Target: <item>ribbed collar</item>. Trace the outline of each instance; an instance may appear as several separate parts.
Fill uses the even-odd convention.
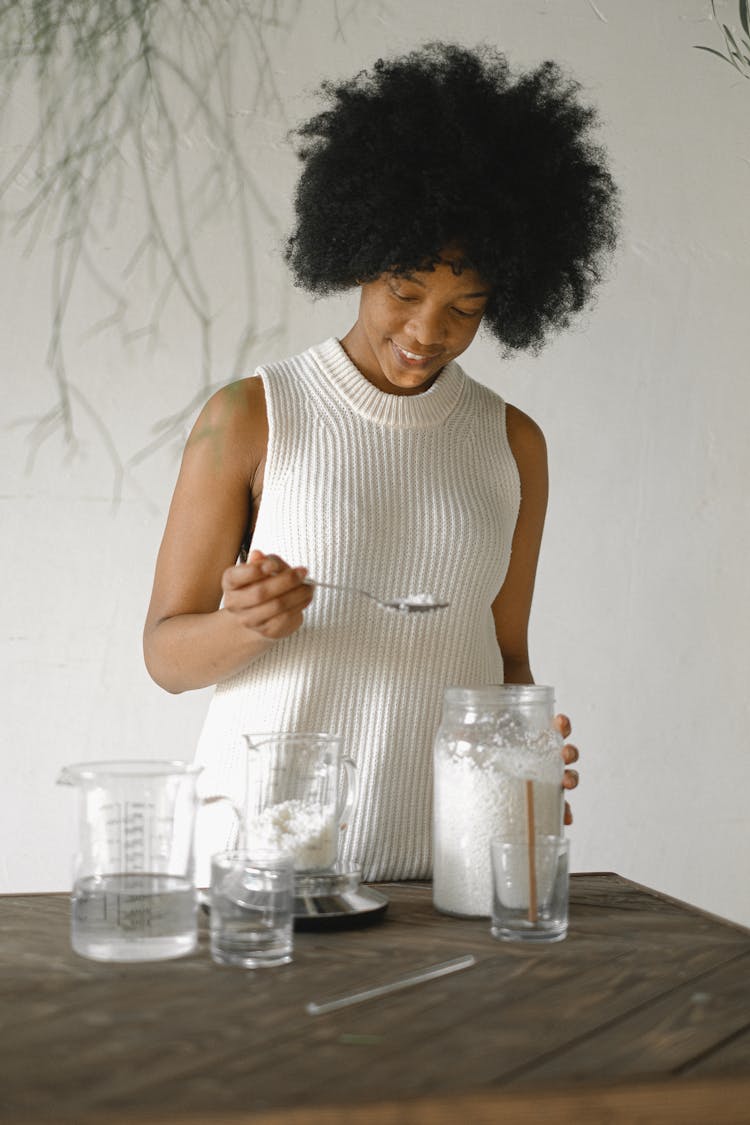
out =
[[[333,388],[349,405],[359,415],[379,424],[407,428],[429,428],[443,423],[457,405],[466,381],[466,375],[454,360],[445,366],[431,387],[426,391],[417,395],[400,395],[383,392],[371,384],[351,361],[337,338],[332,337],[309,350]]]

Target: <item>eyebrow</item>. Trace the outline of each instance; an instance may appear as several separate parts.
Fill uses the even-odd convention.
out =
[[[475,299],[488,297],[492,294],[490,290],[484,290],[471,293],[462,293],[458,295],[456,299]],[[396,279],[401,278],[419,285],[423,288],[426,288],[426,284],[413,274],[409,273],[393,275]]]

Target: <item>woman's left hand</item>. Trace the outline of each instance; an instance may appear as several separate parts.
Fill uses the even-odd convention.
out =
[[[579,752],[576,746],[566,742],[561,750],[566,767],[571,766],[579,760]],[[570,721],[567,716],[560,714],[554,717],[555,727],[565,740],[569,737],[572,729]],[[563,789],[572,790],[578,786],[579,780],[578,770],[566,768],[564,772]],[[564,825],[572,824],[573,819],[570,807],[566,800],[564,811]]]

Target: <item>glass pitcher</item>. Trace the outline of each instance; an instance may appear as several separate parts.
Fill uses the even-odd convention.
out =
[[[197,938],[193,843],[196,812],[199,806],[229,799],[223,796],[196,797],[196,781],[203,767],[179,761],[137,761],[81,762],[64,767],[56,782],[79,789],[79,848],[75,856],[71,916],[71,940],[74,951],[90,959],[106,961],[159,960],[187,955],[196,948]]]
[[[297,873],[325,872],[333,868],[337,861],[340,832],[346,828],[347,820],[356,797],[356,766],[350,758],[342,756],[342,740],[340,736],[326,733],[283,732],[275,734],[244,734],[248,749],[247,766],[247,799],[245,827],[248,851],[256,848],[292,854]]]
[[[434,768],[433,898],[436,909],[456,915],[490,917],[492,906],[490,841],[497,836],[527,839],[530,825],[534,834],[560,835],[564,810],[562,740],[554,725],[554,689],[543,685],[500,685],[475,688],[450,688],[445,691],[443,717],[435,741]]]

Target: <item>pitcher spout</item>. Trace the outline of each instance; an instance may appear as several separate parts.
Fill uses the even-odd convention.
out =
[[[81,785],[84,780],[84,775],[80,766],[76,764],[62,767],[56,779],[56,784],[63,786],[73,787]]]

